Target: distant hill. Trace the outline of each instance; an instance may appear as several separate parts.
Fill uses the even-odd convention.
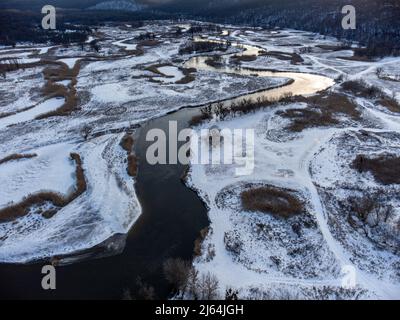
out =
[[[70,9],[84,9],[95,5],[100,2],[105,1],[95,0],[51,0],[53,1],[45,0],[0,0],[0,9],[13,9],[24,10],[39,11],[45,5],[51,4],[56,7]]]
[[[146,8],[146,6],[139,4],[134,1],[122,0],[110,0],[112,1],[107,1],[101,2],[95,5],[88,8],[90,10],[108,10],[127,11],[138,11],[142,10]]]
[[[131,0],[50,0],[0,0],[0,9],[11,9],[26,10],[39,11],[45,5],[50,4],[54,6],[59,8],[72,9],[82,9],[111,10],[132,11],[136,11],[141,10],[147,6],[140,2],[147,1],[145,0],[141,1]]]

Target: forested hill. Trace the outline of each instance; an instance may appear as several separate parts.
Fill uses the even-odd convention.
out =
[[[124,0],[147,5],[149,10],[138,14],[126,12],[99,12],[95,14],[88,12],[87,8],[108,0],[0,0],[0,23],[3,22],[3,29],[0,33],[0,42],[8,33],[8,39],[12,33],[12,29],[7,30],[7,25],[15,28],[16,15],[26,15],[20,20],[27,21],[26,11],[34,12],[40,15],[40,7],[45,4],[52,4],[60,8],[65,8],[69,10],[63,13],[63,19],[84,24],[97,23],[101,21],[133,21],[151,19],[166,19],[179,17],[258,27],[285,27],[311,31],[334,36],[342,39],[355,40],[368,47],[367,54],[373,56],[396,55],[400,54],[400,0],[394,0],[173,0],[167,1],[145,0]],[[343,30],[341,24],[342,17],[341,8],[349,3],[355,6],[357,11],[357,30]],[[1,9],[16,9],[19,11],[5,11]],[[19,37],[12,39],[20,42]],[[24,36],[24,31],[19,33]]]
[[[200,16],[205,20],[236,24],[243,24],[258,27],[286,27],[317,32],[327,35],[332,35],[341,39],[356,40],[367,46],[369,55],[374,56],[393,54],[400,55],[400,0],[300,0],[296,1],[290,0],[249,0],[244,2],[240,1],[221,10],[218,10],[218,5],[222,6],[224,1],[214,1],[212,5],[207,6],[192,12],[195,16]],[[343,16],[341,12],[342,7],[349,4],[355,5],[357,16],[357,30],[343,30],[341,23]]]

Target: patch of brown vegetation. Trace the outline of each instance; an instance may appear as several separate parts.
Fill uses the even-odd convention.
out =
[[[136,156],[133,152],[134,140],[131,134],[126,134],[122,139],[120,143],[120,145],[127,153],[127,169],[128,175],[132,177],[136,177],[137,176],[138,168],[138,160]]]
[[[15,71],[21,68],[22,65],[19,64],[17,59],[11,59],[9,60],[4,60],[0,61],[0,75],[4,78],[6,78],[6,73],[9,72]]]
[[[79,101],[75,87],[77,81],[76,77],[78,76],[81,66],[78,60],[72,69],[68,68],[68,66],[63,63],[57,63],[58,68],[50,67],[43,70],[44,77],[47,81],[45,85],[42,90],[42,94],[48,98],[61,97],[65,99],[64,104],[58,109],[45,114],[40,115],[35,119],[44,119],[49,117],[58,116],[66,116],[68,115],[77,108]],[[70,80],[70,84],[68,88],[60,84],[54,83],[57,81],[61,81],[63,80]]]
[[[161,63],[163,64],[158,64],[152,65],[150,66],[145,69],[146,70],[159,75],[165,77],[165,76],[161,71],[160,73],[159,68],[164,67],[171,66],[172,68],[172,65],[168,63]]]
[[[300,132],[307,128],[328,126],[340,124],[340,121],[334,116],[339,115],[345,115],[356,121],[361,119],[361,113],[357,108],[356,104],[347,97],[346,96],[334,93],[323,93],[310,97],[303,97],[301,96],[293,98],[292,102],[302,102],[306,103],[310,106],[306,108],[295,108],[277,112],[278,115],[291,120],[291,124],[287,128],[294,132]]]
[[[366,56],[352,55],[354,56],[348,57],[338,57],[339,59],[351,61],[368,62],[375,62],[375,60],[370,57]]]
[[[255,55],[235,55],[231,58],[235,63],[244,62],[249,62],[257,60],[257,56]]]
[[[7,78],[6,77],[7,72],[12,72],[18,70],[23,70],[39,66],[43,64],[43,62],[41,61],[30,63],[20,63],[18,59],[14,58],[2,58],[4,59],[0,59],[0,74],[3,78]]]
[[[375,180],[385,185],[396,184],[400,184],[400,157],[393,155],[388,154],[375,158],[370,158],[364,155],[358,155],[351,165],[352,168],[356,170],[360,173],[369,172],[374,176]]]
[[[37,154],[13,154],[1,159],[0,160],[0,164],[4,164],[4,163],[16,160],[23,159],[27,159],[37,157]]]
[[[241,198],[243,209],[247,211],[260,212],[271,214],[284,218],[289,218],[304,212],[304,205],[299,199],[286,190],[266,186],[241,192]]]
[[[179,68],[179,69],[184,75],[184,77],[180,80],[176,81],[175,84],[187,84],[194,81],[196,77],[192,74],[198,71],[194,68]],[[172,78],[172,76],[167,76],[161,72],[160,73],[159,68],[169,66],[174,66],[168,63],[165,63],[161,64],[157,64],[146,67],[145,71],[146,70],[163,77]],[[148,80],[154,82],[158,83],[159,82],[152,78]]]
[[[354,53],[353,52],[353,56],[349,57],[337,57],[344,60],[352,61],[369,62],[374,62],[373,55],[371,55],[371,51],[370,53],[367,48],[353,48],[349,47],[348,49],[352,49]]]
[[[341,85],[344,91],[350,92],[356,95],[357,95],[370,98],[376,98],[382,96],[384,93],[378,88],[374,86],[369,85],[365,82],[362,80],[357,81],[355,80],[348,80],[350,81],[343,82]]]
[[[128,155],[128,165],[127,170],[128,174],[132,177],[136,177],[137,176],[138,166],[137,162],[137,158],[136,156],[131,154],[132,155]]]
[[[140,47],[152,47],[157,46],[162,43],[161,42],[157,40],[143,40],[138,43],[139,48]]]
[[[3,112],[5,113],[0,113],[0,119],[3,118],[8,117],[12,115],[14,115],[17,113],[15,112]]]
[[[122,139],[120,143],[120,145],[123,149],[129,153],[132,152],[134,143],[134,139],[133,139],[132,135],[128,134],[126,134]]]
[[[400,113],[400,104],[395,99],[390,97],[386,97],[379,100],[378,103],[389,110],[389,111],[397,113]]]
[[[339,123],[339,121],[333,117],[331,113],[321,113],[319,109],[314,109],[308,108],[304,109],[296,108],[277,113],[281,116],[285,118],[290,118],[291,122],[287,129],[293,132],[301,132],[305,129],[308,128],[326,126],[334,125]]]
[[[64,196],[58,193],[54,192],[41,192],[36,194],[30,195],[23,199],[20,203],[1,209],[0,210],[0,223],[8,222],[13,221],[19,218],[28,214],[32,206],[44,204],[50,201],[57,209],[64,207],[70,203],[86,191],[87,187],[84,171],[82,167],[82,161],[79,155],[75,153],[71,153],[71,159],[75,161],[76,165],[76,186],[74,192],[68,196]]]
[[[378,103],[389,110],[393,112],[400,113],[400,105],[394,97],[389,96],[382,90],[375,86],[369,85],[364,81],[361,80],[357,81],[347,81],[341,84],[344,91],[350,92],[355,95],[371,99],[375,99],[377,103]]]
[[[347,45],[324,45],[322,44],[314,46],[324,50],[333,51],[338,51],[347,50],[351,49],[351,47]]]
[[[209,233],[209,227],[206,227],[200,231],[199,237],[195,240],[194,247],[194,256],[197,257],[201,256],[202,254],[202,244],[203,242],[206,238]]]
[[[71,158],[75,161],[76,165],[76,172],[75,170],[77,182],[75,191],[69,198],[69,199],[68,203],[72,201],[85,192],[87,188],[87,185],[84,173],[83,166],[82,168],[83,164],[80,155],[75,153],[71,153]]]
[[[289,53],[277,51],[265,51],[260,53],[260,56],[267,56],[276,58],[280,60],[287,61],[291,61],[291,64],[295,65],[304,62],[303,58],[298,54],[296,53]]]
[[[195,76],[192,74],[198,71],[194,68],[180,68],[180,69],[185,76],[185,77],[175,83],[178,84],[187,84],[192,82],[195,80]]]

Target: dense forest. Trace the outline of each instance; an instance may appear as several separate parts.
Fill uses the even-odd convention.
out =
[[[271,0],[248,0],[246,1],[239,1],[234,5],[218,11],[218,5],[224,5],[219,1],[215,1],[213,6],[208,6],[193,13],[194,17],[200,16],[203,20],[257,27],[265,27],[269,28],[278,27],[291,28],[316,32],[326,35],[331,35],[343,40],[357,41],[367,47],[366,56],[400,55],[400,1],[396,0]],[[356,30],[343,30],[341,22],[344,16],[341,12],[342,6],[352,4],[356,8],[357,26]],[[191,12],[189,7],[186,12]]]
[[[91,27],[106,23],[121,22],[128,23],[134,26],[141,26],[145,20],[158,19],[167,19],[172,15],[166,14],[150,12],[146,14],[141,13],[98,11],[93,12],[84,10],[57,10],[57,23],[56,30],[42,30],[41,23],[43,16],[40,12],[26,11],[4,10],[0,10],[0,45],[14,45],[18,42],[28,42],[43,43],[66,44],[80,42],[84,41],[91,32]]]
[[[138,3],[153,3],[148,9],[138,12],[108,11],[88,11],[87,8],[101,1],[98,0],[55,0],[51,2],[58,7],[66,8],[58,12],[58,32],[44,32],[39,28],[41,19],[40,10],[41,6],[49,1],[39,0],[26,1],[22,0],[4,0],[0,5],[0,44],[10,44],[18,41],[53,42],[72,42],[77,41],[87,33],[77,26],[74,31],[67,34],[62,30],[73,28],[68,23],[87,25],[93,25],[113,21],[120,21],[133,23],[146,20],[183,18],[267,28],[284,27],[306,30],[336,37],[343,40],[356,41],[367,47],[365,54],[369,56],[400,55],[400,1],[396,0],[246,0],[181,0],[169,1],[164,5],[155,5],[156,1],[137,0]],[[341,8],[348,4],[353,4],[357,11],[357,28],[353,30],[344,30],[341,25],[342,17]]]

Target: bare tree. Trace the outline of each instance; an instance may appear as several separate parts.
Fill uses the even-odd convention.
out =
[[[143,280],[139,277],[138,276],[137,282],[138,290],[136,294],[136,298],[142,300],[154,300],[156,296],[154,287],[153,287],[142,281]]]
[[[122,300],[133,300],[130,289],[124,289],[122,296]]]
[[[225,300],[229,301],[233,301],[238,300],[238,296],[239,292],[238,291],[231,288],[226,289]]]
[[[194,300],[199,300],[201,292],[200,291],[199,281],[200,281],[199,277],[199,273],[196,269],[192,267],[190,271],[190,272],[187,285],[187,292],[188,296]]]
[[[175,259],[169,259],[164,262],[163,268],[164,274],[167,280],[174,288],[178,292],[180,291],[183,295],[185,291],[191,270],[191,265],[190,263],[179,258]]]
[[[201,295],[201,299],[204,300],[216,300],[218,297],[219,282],[215,275],[214,275],[209,272],[207,273],[202,275],[200,282]]]

